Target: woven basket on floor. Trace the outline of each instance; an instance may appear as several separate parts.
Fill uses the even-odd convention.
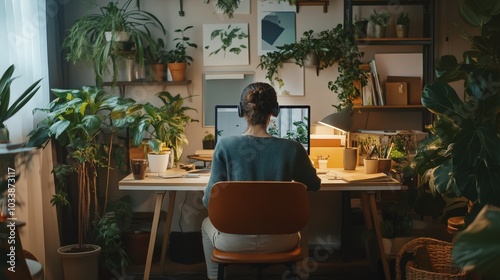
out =
[[[452,245],[451,243],[431,238],[421,237],[413,240],[404,245],[398,254],[396,261],[396,272],[397,280],[464,280],[466,279],[466,272],[459,268],[455,267],[452,263],[452,259],[451,255]],[[401,261],[405,253],[412,252],[416,246],[425,246],[429,255],[430,260],[432,264],[433,272],[421,269],[420,269],[415,261],[411,260],[406,264],[406,278],[403,278],[401,272]]]

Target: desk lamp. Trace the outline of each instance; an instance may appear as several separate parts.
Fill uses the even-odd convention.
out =
[[[347,107],[336,113],[331,114],[319,121],[319,123],[327,126],[341,131],[345,133],[348,133],[352,125],[351,112],[351,107]]]

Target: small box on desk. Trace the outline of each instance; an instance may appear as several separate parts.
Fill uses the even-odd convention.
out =
[[[386,85],[386,105],[390,106],[407,105],[408,105],[408,87],[406,82],[387,82]]]

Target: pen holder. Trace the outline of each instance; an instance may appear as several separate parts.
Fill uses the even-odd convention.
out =
[[[318,165],[319,169],[327,169],[328,160],[318,160]]]
[[[357,152],[357,148],[345,148],[343,152],[343,164],[344,170],[354,170],[356,169],[358,153]]]
[[[383,158],[379,158],[378,161],[378,172],[380,173],[384,173],[389,176],[392,165],[392,161],[391,159]]]
[[[370,174],[377,173],[378,171],[378,159],[364,159],[365,172],[366,174]]]

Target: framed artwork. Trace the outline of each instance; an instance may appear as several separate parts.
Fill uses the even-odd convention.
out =
[[[287,1],[259,1],[258,6],[258,54],[262,55],[268,52],[277,50],[277,46],[281,46],[285,44],[296,43],[296,19],[295,6],[289,5]]]
[[[203,24],[203,56],[204,66],[222,66],[245,65],[249,65],[249,55],[248,24],[244,23],[245,24]]]

